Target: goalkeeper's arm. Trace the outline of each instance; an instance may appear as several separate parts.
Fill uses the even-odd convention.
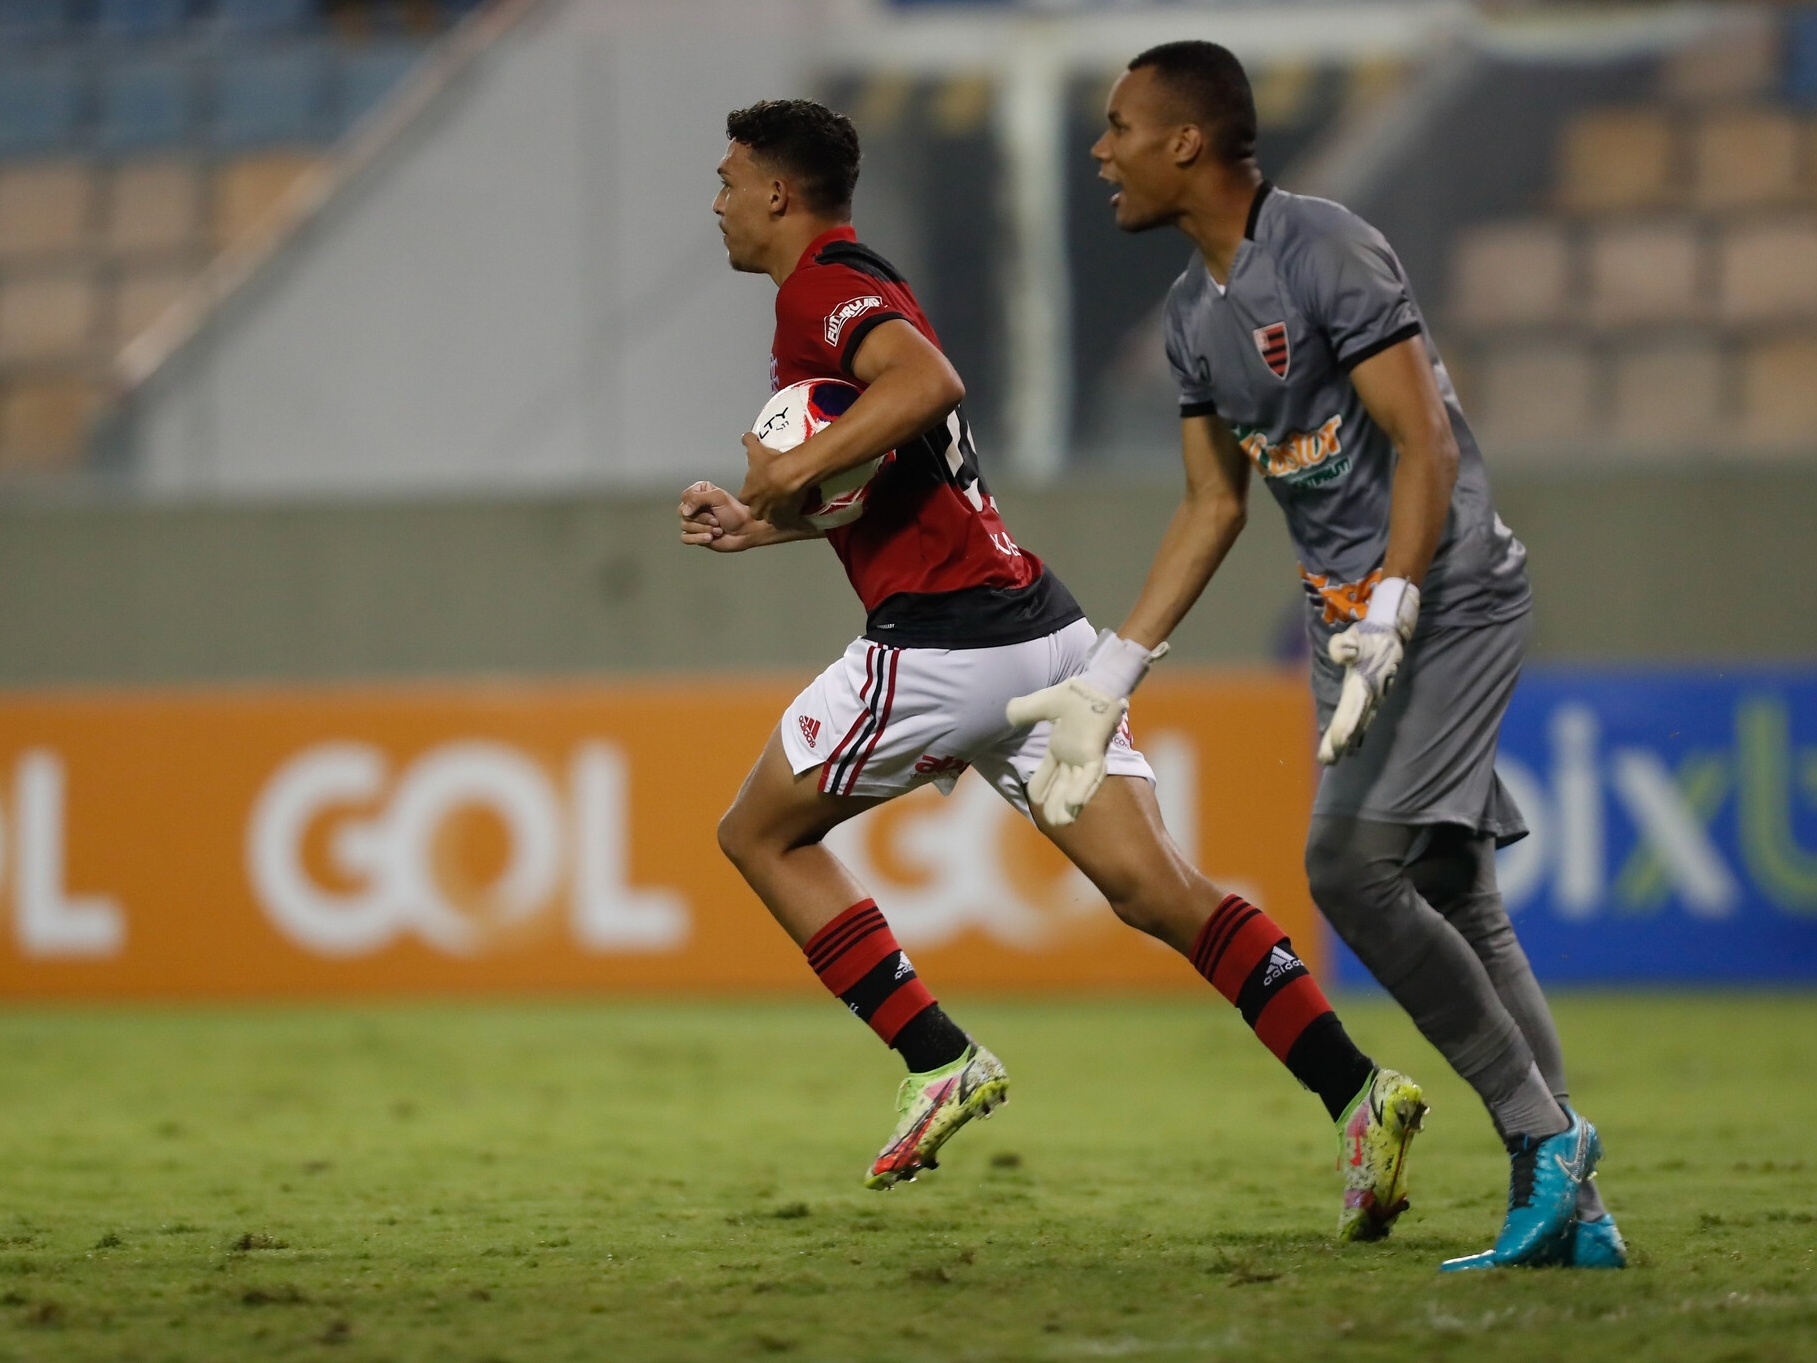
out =
[[[1128,698],[1153,662],[1167,650],[1167,638],[1196,601],[1246,522],[1248,461],[1226,425],[1211,416],[1188,417],[1181,426],[1187,489],[1159,548],[1138,602],[1118,634],[1103,633],[1083,672],[1058,685],[1011,701],[1007,719],[1018,726],[1046,720],[1052,723],[1047,751],[1028,788],[1029,797],[1048,823],[1061,826],[1072,822],[1105,777],[1105,752],[1127,708]]]
[[[1167,640],[1193,606],[1246,524],[1249,462],[1227,425],[1214,416],[1196,416],[1182,420],[1182,455],[1186,478],[1185,492],[1158,549],[1140,596],[1117,635],[1152,650]]]

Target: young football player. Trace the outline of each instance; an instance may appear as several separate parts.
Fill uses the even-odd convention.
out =
[[[858,240],[849,220],[860,150],[850,120],[810,101],[768,101],[731,114],[715,209],[733,269],[769,275],[778,287],[771,379],[777,388],[812,378],[844,377],[864,391],[839,420],[790,451],[777,453],[746,434],[748,475],[737,497],[707,482],[688,487],[680,503],[682,542],[728,553],[815,535],[795,516],[805,491],[824,478],[894,450],[871,484],[863,517],[826,535],[868,612],[866,633],[793,701],[719,827],[720,845],[832,992],[901,1056],[910,1072],[898,1091],[898,1123],[865,1180],[881,1190],[931,1167],[948,1137],[1007,1097],[1005,1067],[943,1012],[898,946],[883,912],[822,842],[834,826],[930,780],[947,791],[967,764],[1023,814],[1031,813],[1025,787],[1046,760],[1047,725],[1017,728],[1004,715],[1013,696],[1083,674],[1094,691],[1126,696],[1148,668],[1153,650],[1095,634],[1064,585],[1011,537],[980,474],[961,404],[965,391],[902,275]],[[1176,948],[1228,999],[1290,1072],[1319,1096],[1338,1125],[1346,1180],[1340,1238],[1380,1239],[1405,1203],[1405,1151],[1425,1112],[1418,1085],[1361,1054],[1278,926],[1260,909],[1218,889],[1185,860],[1163,827],[1148,765],[1120,728],[1098,753],[1110,779],[1087,813],[1061,827],[1034,820],[1103,893],[1120,918]]]
[[[1544,1263],[1622,1267],[1624,1243],[1591,1182],[1601,1149],[1594,1127],[1570,1109],[1558,1033],[1497,891],[1494,849],[1526,834],[1519,810],[1494,771],[1499,723],[1516,682],[1530,627],[1525,550],[1495,514],[1482,458],[1393,251],[1378,232],[1337,204],[1282,192],[1263,179],[1255,161],[1256,115],[1244,69],[1223,47],[1181,41],[1140,54],[1111,90],[1107,129],[1093,149],[1122,230],[1176,226],[1199,250],[1166,299],[1166,348],[1179,385],[1187,490],[1135,607],[1108,648],[1156,651],[1196,600],[1242,528],[1252,466],[1286,513],[1306,590],[1323,774],[1305,853],[1313,896],[1327,919],[1485,1103],[1513,1161],[1507,1218],[1492,1250],[1444,1264],[1447,1270]],[[1051,720],[1056,767],[1031,784],[1030,796],[1060,830],[1090,799],[1127,692],[1097,671],[1018,702],[1012,714]]]

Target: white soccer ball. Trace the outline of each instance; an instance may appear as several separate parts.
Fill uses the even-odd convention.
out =
[[[812,379],[777,390],[761,411],[751,429],[765,446],[779,452],[793,449],[843,415],[862,392],[856,385],[838,379]],[[805,491],[800,514],[817,529],[829,530],[854,523],[864,513],[869,486],[878,469],[892,456],[886,453],[828,478]]]

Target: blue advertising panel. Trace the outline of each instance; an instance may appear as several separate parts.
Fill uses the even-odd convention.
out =
[[[1817,982],[1817,668],[1703,670],[1531,668],[1525,673],[1502,728],[1499,772],[1526,814],[1532,835],[1500,852],[1503,896],[1541,980],[1582,983],[1675,982]],[[1333,953],[1340,981],[1357,984],[1369,979],[1360,962],[1341,948]]]

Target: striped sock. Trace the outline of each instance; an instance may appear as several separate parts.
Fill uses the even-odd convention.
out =
[[[912,1072],[927,1072],[957,1059],[970,1043],[965,1033],[947,1019],[900,947],[887,922],[872,900],[866,900],[840,913],[805,944],[803,951],[821,982],[889,1046],[899,1051]]]
[[[1195,968],[1236,1007],[1261,1041],[1305,1087],[1317,1093],[1335,1121],[1370,1078],[1374,1064],[1355,1047],[1316,981],[1293,950],[1289,939],[1271,918],[1239,895],[1227,895],[1198,934],[1190,957]]]

